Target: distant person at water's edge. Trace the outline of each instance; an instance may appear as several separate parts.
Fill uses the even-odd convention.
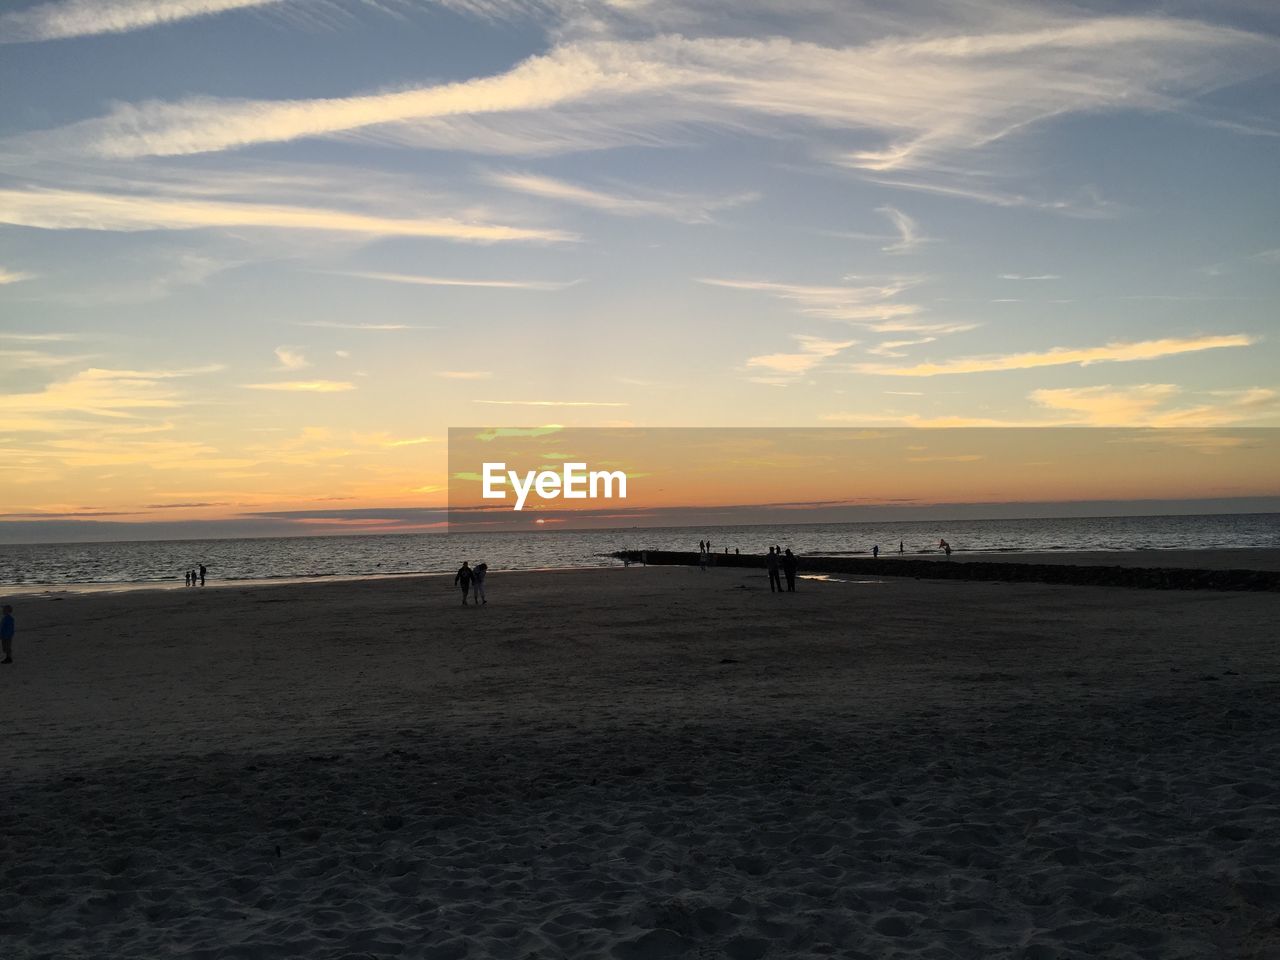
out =
[[[205,585],[207,570],[206,566],[204,564],[200,564],[198,569],[199,571],[199,581],[201,586]]]
[[[873,546],[873,559],[878,558],[879,548],[878,544]]]
[[[485,579],[487,575],[487,563],[481,562],[474,569],[473,575],[474,595],[476,602],[482,604],[487,604],[487,599],[485,595]]]
[[[900,540],[899,549],[899,553],[900,555],[904,553],[904,542]]]
[[[782,567],[786,577],[787,583],[787,592],[795,592],[795,585],[797,570],[797,561],[790,548],[787,548],[782,559]]]
[[[4,655],[0,663],[5,664],[13,664],[12,653],[13,640],[16,632],[16,627],[12,605],[5,604],[0,611],[0,645]]]
[[[766,559],[766,568],[767,568],[771,592],[782,592],[782,587],[779,572],[779,556],[776,552],[776,547],[770,547]]]
[[[462,594],[462,605],[468,605],[468,597],[474,575],[474,572],[467,561],[463,561],[462,565],[455,575],[454,584],[460,587]]]

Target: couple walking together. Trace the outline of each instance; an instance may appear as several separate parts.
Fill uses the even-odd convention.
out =
[[[470,567],[467,561],[465,561],[455,575],[454,584],[460,587],[462,594],[462,605],[468,605],[468,594],[474,589],[474,595],[475,605],[487,604],[484,585],[487,574],[487,564],[482,562],[474,568]]]

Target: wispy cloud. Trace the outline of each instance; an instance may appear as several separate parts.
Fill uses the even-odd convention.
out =
[[[857,342],[853,340],[838,341],[803,335],[795,335],[795,339],[800,348],[798,352],[769,354],[749,358],[746,364],[749,369],[761,368],[776,374],[787,376],[797,376],[805,374],[825,360],[837,355]]]
[[[49,353],[45,351],[0,349],[0,364],[8,364],[19,368],[34,369],[63,366],[85,362],[91,358],[86,355],[66,355]]]
[[[273,5],[283,0],[59,0],[0,15],[0,43],[43,41],[131,31],[198,17],[209,16],[237,9]]]
[[[918,304],[900,302],[893,299],[917,282],[911,278],[891,278],[879,284],[866,284],[858,286],[821,286],[781,283],[770,281],[712,278],[698,278],[699,283],[742,291],[762,293],[793,304],[800,314],[864,326],[875,332],[919,332],[935,334],[954,333],[972,329],[976,324],[945,322],[930,323],[912,319],[924,309]]]
[[[1045,274],[1031,275],[1012,273],[1000,274],[1000,279],[1015,281],[1049,281],[1062,279],[1059,275],[1053,274]]]
[[[505,400],[477,399],[472,402],[483,404],[507,406],[565,407],[623,407],[630,405],[624,402],[570,401],[546,400]]]
[[[867,354],[893,358],[903,357],[907,354],[902,352],[902,348],[935,342],[937,338],[932,336],[914,339],[886,341],[866,349]]]
[[[54,230],[75,229],[125,232],[211,228],[262,228],[350,233],[377,236],[413,236],[475,242],[533,241],[558,242],[576,239],[563,231],[466,222],[451,218],[398,218],[318,208],[152,196],[45,189],[18,190],[0,189],[0,223]]]
[[[305,381],[284,381],[255,384],[245,384],[241,386],[245,389],[285,392],[325,393],[345,392],[356,389],[355,384],[344,381],[322,380],[307,380]]]
[[[1208,402],[1171,406],[1171,402],[1185,394],[1181,387],[1170,384],[1144,384],[1124,387],[1103,386],[1036,390],[1029,396],[1033,402],[1048,409],[1068,415],[1072,423],[1093,426],[1135,426],[1192,428],[1222,426],[1280,416],[1280,392],[1264,388],[1213,392]]]
[[[311,365],[303,354],[291,348],[282,346],[276,348],[274,352],[278,362],[278,369],[284,371],[291,371],[305,368]]]
[[[81,428],[99,418],[126,420],[136,417],[140,411],[177,408],[185,402],[176,388],[167,382],[200,374],[216,372],[221,367],[212,366],[182,370],[136,370],[91,368],[54,382],[35,392],[6,394],[0,409],[0,430],[55,432]]]
[[[447,379],[460,380],[486,380],[492,378],[492,372],[488,371],[454,371],[444,370],[435,372],[437,376]]]
[[[328,321],[295,321],[294,325],[298,326],[325,329],[335,329],[378,332],[435,329],[435,327],[394,323],[375,323]]]
[[[649,216],[671,219],[686,223],[709,223],[718,211],[742,205],[758,199],[758,194],[751,193],[719,198],[707,198],[671,193],[644,193],[618,188],[609,191],[577,185],[549,177],[528,173],[490,173],[488,180],[507,189],[531,195],[595,209],[622,216]]]
[[[30,273],[11,270],[0,266],[0,286],[10,284],[17,283],[25,280],[32,279],[35,275]]]
[[[915,220],[894,207],[887,205],[876,209],[888,218],[899,233],[898,239],[882,248],[883,252],[894,254],[903,254],[911,252],[923,243],[928,242],[928,238],[922,236]]]
[[[968,357],[904,367],[875,364],[858,364],[857,369],[864,373],[908,377],[926,377],[940,375],[1015,370],[1064,365],[1086,365],[1102,362],[1123,362],[1154,359],[1162,357],[1213,349],[1250,346],[1257,341],[1249,335],[1218,335],[1187,338],[1178,338],[1133,342],[1117,342],[1098,347],[1078,348],[1059,347],[1046,351],[992,356]]]
[[[574,286],[581,280],[559,281],[481,279],[448,278],[395,273],[364,271],[344,271],[334,275],[347,276],[363,279],[413,285],[476,288],[513,289],[539,291],[558,291]]]
[[[715,128],[750,134],[775,134],[781,129],[802,129],[820,155],[853,170],[906,188],[945,191],[989,202],[1087,212],[1088,202],[1040,200],[983,186],[973,173],[999,144],[1048,119],[1109,110],[1177,111],[1181,96],[1195,96],[1271,69],[1279,46],[1272,37],[1175,17],[1066,15],[1027,8],[999,11],[982,4],[988,24],[943,25],[939,15],[895,24],[867,13],[852,16],[819,43],[779,36],[762,39],[681,34],[677,29],[650,38],[582,39],[587,30],[498,74],[398,91],[313,100],[233,100],[206,98],[118,105],[105,117],[80,122],[31,140],[53,148],[116,158],[186,155],[313,137],[359,134],[392,139],[407,136],[452,149],[535,151],[583,150]]]

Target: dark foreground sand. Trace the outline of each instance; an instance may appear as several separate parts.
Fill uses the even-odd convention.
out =
[[[803,582],[796,596],[771,596],[761,574],[729,569],[635,568],[594,572],[491,575],[489,608],[463,610],[440,578],[21,599],[15,665],[0,668],[0,956],[25,957],[539,957],[1280,958],[1280,599],[1273,595],[885,579],[874,583]]]

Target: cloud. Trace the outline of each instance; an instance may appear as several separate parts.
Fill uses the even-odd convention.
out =
[[[488,371],[437,371],[436,375],[443,378],[458,380],[486,380],[492,378],[492,372]]]
[[[441,438],[425,436],[391,441],[386,441],[383,445],[387,447],[395,448],[409,446],[414,446],[438,442]]]
[[[53,230],[88,230],[126,232],[215,228],[262,228],[317,231],[382,236],[411,236],[486,243],[513,241],[568,241],[576,238],[561,231],[466,222],[450,218],[396,218],[320,208],[50,189],[0,189],[0,223]]]
[[[197,17],[209,16],[228,11],[277,4],[283,0],[59,0],[0,15],[0,44],[52,40],[132,31]]]
[[[752,357],[748,359],[746,364],[748,368],[762,368],[777,374],[792,376],[803,375],[825,360],[856,344],[855,340],[837,341],[797,334],[794,338],[801,348],[797,353],[779,353]]]
[[[0,429],[19,431],[63,431],[80,428],[99,419],[126,420],[135,418],[139,411],[173,409],[185,402],[168,381],[218,370],[217,365],[185,370],[155,370],[149,371],[90,368],[50,384],[35,392],[6,394],[0,409]]]
[[[896,358],[905,356],[905,353],[901,352],[901,348],[935,342],[937,338],[931,336],[914,339],[886,341],[872,347],[868,347],[866,352],[873,355]]]
[[[947,191],[981,201],[1088,213],[1089,201],[1040,200],[990,187],[991,154],[1001,143],[1053,118],[1110,111],[1176,112],[1182,101],[1271,70],[1279,46],[1272,37],[1170,16],[1101,16],[979,4],[961,13],[914,11],[911,16],[854,10],[828,17],[833,26],[817,42],[789,37],[695,36],[699,28],[722,30],[709,16],[651,37],[638,36],[674,15],[672,9],[646,3],[616,40],[608,19],[582,14],[554,47],[493,75],[400,90],[312,100],[238,100],[207,98],[116,105],[107,115],[27,138],[30,148],[118,158],[190,155],[307,138],[357,135],[457,150],[555,152],[703,137],[708,129],[763,136],[802,134],[827,161],[908,189]],[[798,17],[771,29],[812,30],[814,17]]]
[[[918,282],[912,278],[891,278],[880,284],[857,286],[818,286],[782,283],[769,281],[710,278],[697,278],[700,283],[729,289],[763,293],[793,304],[800,314],[862,326],[876,332],[921,332],[941,335],[974,329],[975,324],[946,322],[930,323],[910,319],[923,311],[918,304],[900,302],[892,299]]]
[[[961,358],[906,367],[862,363],[856,368],[859,372],[892,376],[925,377],[937,375],[1015,370],[1064,365],[1085,365],[1102,362],[1125,362],[1151,359],[1212,349],[1249,346],[1256,342],[1255,338],[1245,335],[1220,335],[1189,338],[1173,338],[1135,342],[1116,342],[1101,347],[1079,348],[1054,348],[1044,352]]]
[[[1000,279],[1018,281],[1048,281],[1061,279],[1060,275],[1052,274],[1028,275],[1013,273],[1000,274]]]
[[[356,389],[355,384],[343,381],[321,380],[309,380],[305,381],[283,381],[268,383],[241,385],[245,389],[286,392],[329,393],[350,391]]]
[[[390,331],[435,329],[435,327],[393,323],[374,323],[327,321],[295,321],[293,325],[325,329],[334,329],[383,332]]]
[[[287,347],[282,346],[276,348],[274,352],[279,364],[278,369],[284,371],[300,370],[311,365],[302,354]]]
[[[86,355],[61,355],[35,350],[14,350],[0,349],[0,362],[6,361],[16,367],[30,369],[63,366],[70,364],[82,363],[92,358]]]
[[[581,280],[563,281],[510,280],[447,278],[379,272],[351,271],[334,274],[364,279],[414,285],[528,290],[539,291],[559,291],[578,284]]]
[[[911,252],[923,243],[930,241],[926,238],[920,235],[918,226],[915,220],[892,206],[887,205],[876,209],[881,213],[888,217],[899,233],[899,239],[881,248],[883,252],[894,254],[903,254]]]
[[[69,333],[34,333],[0,332],[0,340],[8,340],[24,342],[68,342],[82,339],[81,334]]]
[[[1168,428],[1199,428],[1220,426],[1276,417],[1280,412],[1280,392],[1259,387],[1245,390],[1214,392],[1215,401],[1187,406],[1168,407],[1169,403],[1183,394],[1181,387],[1169,384],[1144,384],[1124,387],[1102,386],[1079,388],[1039,389],[1030,394],[1030,399],[1040,406],[1069,415],[1071,423],[1093,426],[1142,426]]]
[[[492,182],[509,190],[595,209],[622,216],[653,216],[693,224],[710,223],[715,212],[758,200],[758,194],[752,193],[720,198],[703,198],[671,193],[639,195],[632,191],[605,192],[530,173],[493,173],[487,178]]]
[[[628,407],[630,403],[620,402],[570,401],[529,400],[502,400],[476,399],[471,402],[492,405],[553,407]]]
[[[0,286],[16,283],[34,278],[34,274],[18,271],[10,270],[0,266]]]

